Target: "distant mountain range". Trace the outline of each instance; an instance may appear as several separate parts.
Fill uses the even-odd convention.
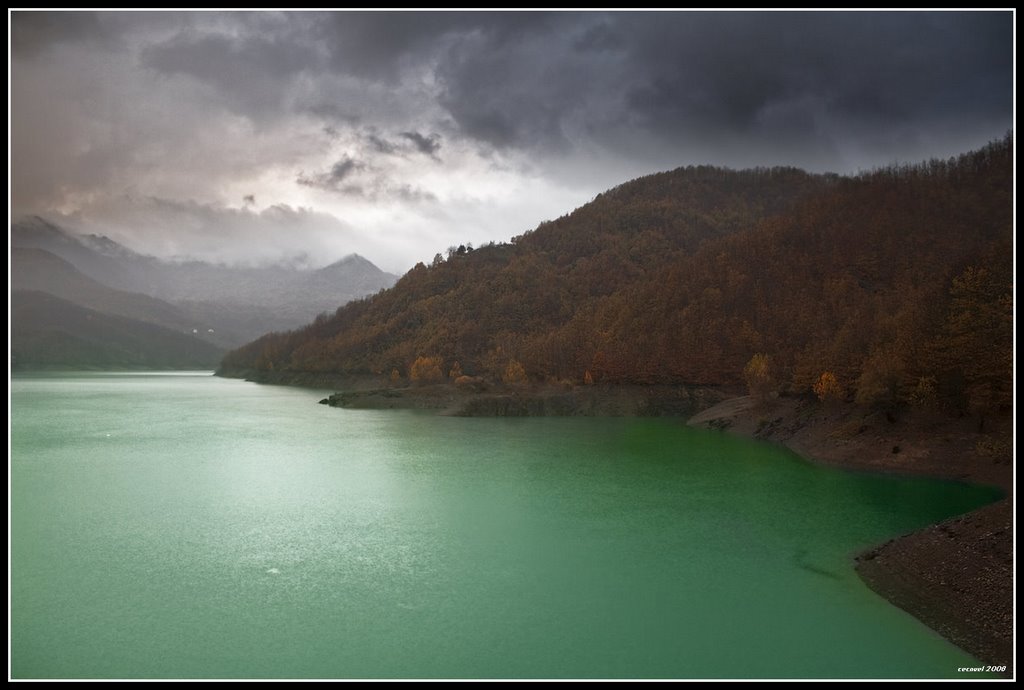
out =
[[[35,215],[16,222],[11,229],[11,289],[18,294],[12,296],[12,361],[16,367],[97,365],[150,366],[212,366],[222,349],[239,345],[263,333],[296,327],[322,312],[332,312],[353,299],[372,294],[395,283],[396,276],[382,271],[366,259],[354,254],[321,269],[304,269],[280,265],[253,268],[198,262],[172,262],[140,254],[104,236],[76,234]],[[154,346],[163,337],[171,350],[177,342],[183,359],[170,356],[168,349]],[[183,346],[197,339],[211,348]],[[26,343],[44,343],[42,350],[23,347]],[[140,337],[121,338],[128,329]],[[181,343],[167,334],[186,337]],[[165,329],[164,337],[150,327]],[[94,327],[102,321],[108,331]]]
[[[195,336],[147,322],[92,310],[45,292],[15,290],[11,295],[11,363],[13,369],[37,369],[60,368],[206,369],[214,366],[222,354],[221,349]]]

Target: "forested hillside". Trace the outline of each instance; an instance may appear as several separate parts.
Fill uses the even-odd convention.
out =
[[[215,364],[224,350],[189,334],[183,333],[152,323],[93,310],[44,292],[15,290],[11,295],[11,370],[58,369],[207,369]]]
[[[228,375],[274,371],[374,374],[407,380],[418,358],[440,358],[440,369],[496,379],[567,380],[576,383],[641,383],[740,384],[754,357],[761,378],[773,387],[888,406],[906,402],[986,409],[1007,405],[1012,391],[1012,140],[1008,138],[953,160],[887,168],[853,177],[811,175],[790,168],[741,171],[693,166],[637,179],[598,196],[594,201],[507,244],[457,248],[411,270],[391,289],[348,305],[300,330],[267,335],[227,355],[221,369]]]

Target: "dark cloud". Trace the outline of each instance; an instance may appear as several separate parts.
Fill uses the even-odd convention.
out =
[[[275,38],[260,36],[231,36],[223,34],[196,34],[188,32],[142,50],[141,58],[144,64],[163,72],[186,74],[219,87],[244,90],[248,87],[257,86],[261,79],[280,80],[317,63],[315,51],[309,46]]]
[[[435,133],[426,136],[414,131],[406,131],[399,135],[411,142],[417,151],[432,158],[437,158],[436,153],[441,147],[441,136]]]
[[[1008,126],[1012,94],[1012,15],[1007,12],[641,12],[544,12],[124,13],[18,13],[12,16],[12,41],[16,52],[62,43],[109,40],[139,27],[162,27],[138,54],[143,65],[161,73],[187,76],[210,86],[230,108],[253,119],[305,112],[351,124],[389,116],[385,108],[404,98],[402,88],[371,106],[362,86],[397,88],[406,73],[432,64],[439,89],[436,101],[457,127],[453,133],[489,146],[565,153],[582,139],[617,148],[626,127],[670,145],[744,138],[765,139],[805,131],[811,148],[826,138],[860,136],[859,130],[899,131],[957,121],[965,126],[1000,119]],[[407,128],[395,128],[423,154],[435,157],[439,142]],[[397,153],[396,143],[376,134],[368,141],[380,153]]]
[[[389,180],[383,176],[377,176],[362,184],[355,184],[341,185],[330,190],[351,198],[357,198],[361,200],[370,202],[397,201],[414,204],[432,203],[437,201],[436,195],[419,187],[406,183],[400,183]]]
[[[956,119],[967,127],[1000,117],[1008,126],[1012,94],[1012,45],[1009,13],[614,13],[563,16],[549,28],[563,37],[525,32],[518,40],[496,45],[481,38],[462,40],[445,53],[437,71],[444,86],[442,101],[464,133],[498,148],[513,146],[546,149],[582,135],[603,141],[627,126],[671,144],[742,138],[770,140],[775,133],[803,129],[808,137],[859,137],[861,129],[889,130],[931,125]],[[807,132],[809,103],[816,104],[816,128]]]
[[[434,53],[453,37],[473,34],[486,35],[488,41],[499,45],[525,32],[542,30],[557,15],[552,13],[529,12],[340,12],[323,15],[318,18],[313,34],[328,49],[332,70],[375,80],[396,81],[406,63]]]
[[[253,118],[259,118],[265,110],[275,111],[288,93],[288,86],[303,70],[318,70],[318,55],[312,46],[284,38],[256,35],[238,36],[219,33],[201,34],[187,30],[168,40],[145,48],[141,54],[143,64],[162,73],[186,75],[210,86],[236,109]]]
[[[355,171],[364,167],[360,163],[349,157],[346,157],[334,164],[328,175],[330,180],[334,182],[340,182],[351,175]]]
[[[370,201],[389,200],[398,200],[411,203],[432,202],[437,200],[434,194],[417,186],[391,179],[381,171],[370,169],[367,165],[346,155],[337,162],[327,171],[310,175],[303,173],[295,180],[299,185],[318,189],[350,197],[355,197]],[[368,174],[356,175],[363,172]]]
[[[396,143],[388,141],[375,134],[370,134],[365,137],[367,143],[373,151],[381,154],[390,155],[396,153],[401,147]]]
[[[954,154],[997,138],[1013,126],[1013,12],[39,12],[13,11],[11,15],[11,203],[15,214],[91,208],[117,218],[112,205],[126,193],[217,206],[259,199],[320,204],[345,215],[362,204],[370,223],[382,223],[382,200],[409,224],[458,230],[437,208],[470,224],[500,217],[485,206],[499,203],[557,216],[567,198],[576,203],[633,176],[689,163],[743,166],[788,164],[836,172]],[[514,235],[543,218],[517,219]]]
[[[621,33],[616,31],[610,17],[603,17],[598,21],[582,30],[573,43],[573,48],[579,51],[598,53],[614,51],[618,51],[624,48],[626,44],[625,38]]]
[[[18,55],[33,54],[60,43],[82,40],[93,41],[101,40],[107,36],[100,15],[92,12],[74,12],[60,13],[33,11],[16,11],[11,13],[11,47],[14,54]]]
[[[812,95],[820,98],[837,117],[894,122],[941,116],[946,108],[962,100],[958,109],[969,112],[979,107],[1006,109],[1010,96],[1009,24],[997,14],[919,13],[733,14],[704,16],[700,22],[691,22],[684,16],[675,21],[646,26],[650,41],[637,41],[630,58],[635,64],[631,71],[655,76],[629,90],[630,101],[638,114],[653,126],[672,129],[671,122],[695,122],[706,127],[715,123],[727,129],[750,129],[766,107]],[[1005,91],[986,94],[984,105],[970,98],[979,76],[1004,81]],[[720,50],[724,39],[729,49]]]
[[[436,161],[441,161],[437,153],[442,147],[442,138],[440,134],[434,133],[426,135],[414,130],[399,132],[397,141],[388,139],[374,131],[365,132],[361,136],[362,140],[371,151],[378,154],[405,156],[410,153],[416,153],[424,155]]]
[[[346,156],[339,160],[327,171],[310,175],[304,173],[300,174],[296,181],[303,186],[319,188],[331,191],[342,191],[350,193],[359,193],[359,187],[351,184],[350,179],[354,173],[365,168],[364,164],[348,156]]]
[[[135,29],[159,23],[179,22],[188,16],[178,13],[127,12],[95,12],[75,11],[63,12],[41,11],[12,11],[10,16],[12,53],[19,57],[30,57],[58,46],[69,44],[81,44],[110,49],[123,47],[126,34]]]
[[[398,199],[408,202],[416,203],[435,202],[438,200],[435,194],[421,188],[406,183],[396,184],[388,184],[386,183],[375,191],[377,196]]]

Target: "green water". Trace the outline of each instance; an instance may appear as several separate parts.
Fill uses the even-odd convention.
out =
[[[949,483],[874,477],[815,467],[778,448],[684,427],[677,421],[584,419],[461,419],[395,411],[346,411],[315,404],[321,393],[196,375],[85,374],[13,378],[11,385],[11,672],[14,677],[573,678],[608,677],[953,677],[971,658],[865,588],[852,569],[851,555],[860,549],[994,499],[992,491]]]

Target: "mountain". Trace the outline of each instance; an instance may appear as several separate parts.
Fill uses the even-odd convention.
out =
[[[378,291],[393,284],[396,277],[379,269],[369,261],[357,255],[352,255],[321,269],[298,269],[286,266],[248,267],[232,267],[201,262],[188,262],[176,264],[159,264],[156,269],[163,282],[158,286],[150,287],[154,294],[171,301],[204,301],[235,305],[252,304],[270,309],[280,317],[301,323],[324,311],[333,311],[342,304]]]
[[[134,292],[150,293],[139,288],[146,283],[149,263],[141,256],[107,238],[85,237],[75,235],[38,216],[31,216],[19,220],[11,225],[11,248],[41,249],[63,259],[85,275],[113,288]]]
[[[193,322],[181,309],[169,303],[144,295],[111,288],[86,276],[65,260],[49,252],[39,249],[16,248],[11,249],[11,290],[47,292],[62,299],[96,311],[150,322],[183,332],[202,327],[204,334],[207,329],[206,324]]]
[[[355,254],[318,270],[300,269],[290,266],[240,267],[197,262],[171,262],[139,254],[104,236],[75,234],[41,217],[27,217],[11,225],[11,289],[17,292],[18,319],[12,319],[12,365],[23,368],[30,366],[211,366],[223,348],[237,346],[267,332],[294,328],[326,310],[331,312],[350,300],[373,293],[394,283],[395,277]],[[32,315],[31,308],[53,311]]]
[[[500,379],[513,369],[536,381],[740,385],[750,362],[762,362],[765,376],[792,392],[809,392],[827,372],[839,389],[854,392],[859,400],[881,404],[932,400],[960,408],[1007,405],[1012,387],[1012,141],[1008,138],[951,160],[888,168],[852,177],[807,174],[789,167],[738,171],[693,166],[637,179],[598,196],[594,201],[509,243],[461,251],[410,270],[391,290],[354,302],[291,333],[270,334],[225,356],[221,372],[231,375],[301,372],[408,376],[419,358],[441,358],[444,372],[457,361],[465,374]]]
[[[201,314],[214,314],[222,321],[236,314],[246,323],[265,319],[262,328],[247,335],[251,338],[261,332],[298,326],[324,311],[333,311],[345,302],[376,292],[393,284],[397,276],[382,271],[366,259],[354,254],[322,269],[303,269],[281,265],[245,267],[195,261],[173,262],[139,254],[103,236],[74,234],[42,218],[29,216],[12,225],[12,247],[42,249],[64,259],[86,276],[115,289],[146,295],[177,304],[204,304]],[[228,330],[227,324],[221,322],[221,330]]]
[[[223,353],[221,349],[194,336],[133,319],[97,312],[44,292],[15,290],[11,295],[11,369],[70,368],[204,369],[212,367]]]
[[[237,308],[192,303],[176,305],[147,295],[114,289],[86,276],[65,260],[44,250],[14,247],[11,251],[11,288],[15,290],[44,292],[86,308],[112,316],[120,316],[157,325],[181,333],[195,333],[200,338],[222,348],[233,346],[266,330],[268,325],[280,324],[271,315],[246,321]]]

